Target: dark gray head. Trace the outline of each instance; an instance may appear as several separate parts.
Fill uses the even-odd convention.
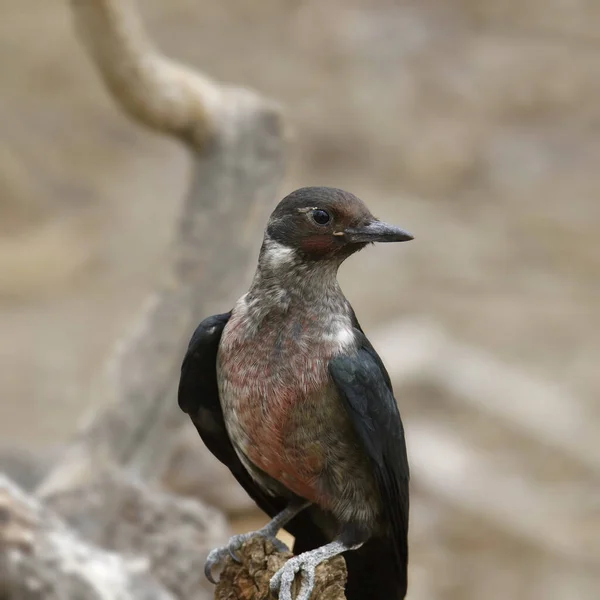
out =
[[[414,239],[409,233],[395,226],[384,223],[374,217],[363,202],[353,194],[336,188],[320,187],[305,187],[292,192],[279,203],[269,219],[266,231],[266,242],[274,243],[281,249],[288,249],[305,260],[334,260],[341,262],[355,252],[374,242],[395,242],[408,241]]]

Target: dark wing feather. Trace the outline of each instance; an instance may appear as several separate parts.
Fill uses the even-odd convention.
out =
[[[272,517],[282,511],[287,506],[287,498],[272,496],[265,492],[253,479],[243,465],[236,453],[227,432],[219,398],[216,369],[217,352],[223,330],[231,315],[231,312],[206,318],[196,329],[190,341],[182,366],[178,394],[179,407],[189,415],[204,443],[217,459],[229,468],[232,474],[260,509]],[[309,517],[309,513],[303,511],[286,528],[296,539],[303,549],[310,549],[320,546],[328,541]]]
[[[370,460],[381,498],[387,537],[394,554],[399,577],[403,577],[405,582],[408,556],[407,542],[409,502],[409,470],[403,426],[392,390],[389,377],[381,360],[361,330],[354,329],[360,346],[356,354],[335,357],[329,364],[330,373],[360,441]]]
[[[360,324],[352,307],[350,306],[352,326],[360,333],[359,340],[362,348],[368,353],[378,366],[389,390],[393,393],[391,380],[386,368],[382,360],[366,336]]]

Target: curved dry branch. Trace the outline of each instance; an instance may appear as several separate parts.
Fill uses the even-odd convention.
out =
[[[45,497],[93,479],[99,467],[125,467],[146,478],[159,478],[175,437],[185,420],[175,401],[178,372],[186,344],[197,323],[208,314],[228,309],[233,299],[241,293],[252,257],[257,253],[267,215],[272,208],[283,173],[284,161],[284,139],[283,122],[277,105],[248,90],[211,83],[192,71],[185,71],[157,55],[142,30],[132,5],[128,0],[76,0],[71,4],[82,36],[113,94],[131,114],[149,125],[187,139],[194,158],[194,174],[173,243],[170,271],[147,301],[131,329],[124,336],[92,390],[98,412],[91,416],[62,458],[48,474],[38,492]],[[211,139],[208,146],[202,132],[210,121]]]
[[[118,103],[131,117],[156,130],[182,138],[198,149],[205,148],[213,132],[213,115],[220,102],[220,88],[209,80],[193,70],[169,60],[157,51],[145,32],[132,0],[71,0],[72,11],[79,36],[99,70],[107,86]]]

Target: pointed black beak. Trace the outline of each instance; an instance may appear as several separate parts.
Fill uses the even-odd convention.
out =
[[[392,242],[398,242],[409,241],[413,239],[413,235],[395,226],[376,220],[361,226],[344,230],[344,238],[352,243]]]

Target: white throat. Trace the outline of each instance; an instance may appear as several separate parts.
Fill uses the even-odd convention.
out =
[[[297,258],[295,250],[274,240],[267,238],[264,243],[263,254],[264,260],[269,267],[275,271],[284,268],[288,268],[296,262]]]

